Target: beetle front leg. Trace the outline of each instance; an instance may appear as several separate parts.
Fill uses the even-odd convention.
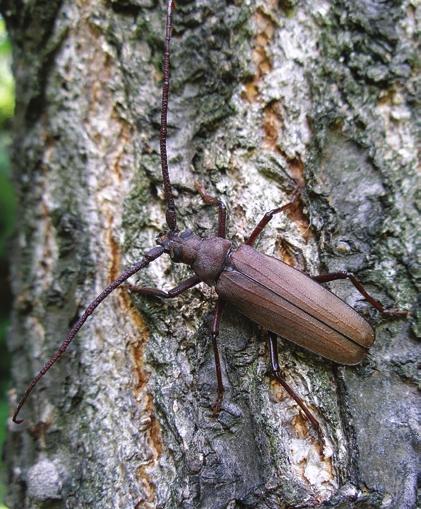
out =
[[[217,339],[219,332],[220,323],[224,307],[224,302],[219,298],[216,304],[213,316],[211,327],[211,336],[214,354],[216,372],[217,382],[217,397],[212,406],[212,410],[214,415],[218,415],[220,411],[224,393],[224,388],[222,379],[222,375],[220,357],[217,343]]]
[[[226,209],[225,205],[221,200],[206,193],[206,192],[202,184],[196,181],[195,187],[204,202],[209,205],[218,205],[218,229],[217,236],[221,238],[226,238]]]
[[[277,340],[277,335],[274,333],[269,331],[268,336],[268,341],[271,364],[271,374],[282,386],[286,391],[295,401],[316,430],[320,437],[322,437],[321,429],[318,421],[309,410],[302,399],[286,382],[281,373],[278,359]]]
[[[353,273],[345,271],[340,272],[331,273],[315,276],[311,276],[313,280],[320,283],[328,282],[341,279],[349,279],[354,286],[366,300],[384,316],[399,317],[407,317],[410,313],[407,311],[396,309],[385,309],[381,303],[371,296],[368,293],[361,282]]]
[[[246,241],[245,244],[253,246],[257,238],[274,216],[275,215],[296,206],[298,198],[301,192],[301,188],[297,186],[293,194],[292,198],[290,202],[280,207],[271,210],[265,213],[263,217],[254,229],[250,236]]]
[[[141,287],[134,285],[130,284],[126,284],[125,287],[131,292],[151,296],[162,298],[173,298],[179,295],[185,291],[195,286],[201,282],[200,278],[196,275],[182,282],[178,285],[167,292],[159,289],[146,287]]]

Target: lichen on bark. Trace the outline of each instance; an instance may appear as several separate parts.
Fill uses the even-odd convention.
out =
[[[347,282],[336,282],[331,288],[376,324],[377,340],[367,359],[358,368],[337,367],[284,341],[280,348],[281,365],[289,382],[298,390],[321,422],[324,438],[320,440],[281,387],[267,376],[268,356],[261,332],[228,306],[221,324],[220,344],[226,392],[222,411],[217,420],[209,410],[217,388],[208,327],[215,294],[203,285],[173,301],[142,300],[120,289],[103,304],[59,365],[50,371],[25,408],[26,426],[10,425],[6,456],[9,473],[8,502],[11,508],[86,507],[191,508],[368,507],[413,508],[416,503],[416,370],[415,320],[382,320]],[[197,179],[226,202],[230,210],[228,236],[240,244],[264,212],[288,201],[296,180],[306,185],[300,211],[274,219],[259,239],[258,250],[281,258],[310,274],[348,269],[357,273],[373,294],[386,304],[409,308],[415,303],[416,161],[416,5],[410,2],[334,2],[178,1],[174,16],[168,150],[180,224],[208,236],[216,227],[216,212],[202,203],[193,186]],[[12,37],[18,97],[14,149],[15,180],[22,208],[13,251],[14,314],[9,343],[14,358],[11,405],[84,307],[123,268],[153,246],[165,220],[158,147],[164,17],[164,4],[141,0],[22,2],[0,1]],[[169,289],[190,272],[161,258],[135,278],[139,283]]]

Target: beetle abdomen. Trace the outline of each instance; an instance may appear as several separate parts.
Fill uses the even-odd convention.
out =
[[[340,364],[353,365],[361,361],[374,340],[374,330],[362,317],[343,301],[304,274],[277,259],[260,253],[251,247],[244,244],[230,255],[230,261],[220,276],[216,286],[217,293],[224,299],[237,306],[240,312],[255,322],[285,338],[311,351]]]

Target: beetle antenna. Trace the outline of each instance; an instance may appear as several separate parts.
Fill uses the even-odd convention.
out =
[[[170,46],[172,27],[172,11],[175,5],[174,0],[168,0],[167,7],[166,25],[163,64],[163,77],[162,100],[161,116],[160,137],[160,149],[161,165],[163,180],[165,200],[167,204],[166,217],[166,221],[168,226],[171,231],[177,231],[176,211],[174,201],[168,167],[167,152],[167,122],[168,102],[170,79]]]
[[[18,404],[12,419],[17,425],[24,421],[16,418],[28,397],[37,383],[47,372],[62,356],[87,319],[99,305],[101,302],[107,298],[109,294],[135,273],[149,265],[149,263],[163,254],[165,249],[161,246],[157,246],[146,253],[141,261],[138,262],[124,272],[98,295],[89,305],[81,316],[69,331],[65,339],[62,343],[59,348],[50,358],[30,383]]]

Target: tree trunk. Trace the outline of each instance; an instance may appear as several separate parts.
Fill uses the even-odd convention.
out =
[[[226,391],[222,411],[216,419],[210,409],[217,388],[208,329],[215,293],[203,285],[167,302],[130,296],[125,289],[116,290],[98,309],[59,364],[38,385],[21,415],[27,420],[20,426],[10,423],[6,454],[9,476],[9,508],[288,508],[292,507],[409,508],[416,507],[416,351],[414,319],[384,320],[347,281],[338,281],[330,288],[375,323],[377,339],[367,358],[358,367],[340,368],[287,342],[280,343],[280,361],[287,380],[301,394],[321,423],[324,438],[319,438],[294,403],[267,374],[269,360],[263,332],[228,306],[223,316],[219,340]],[[387,305],[410,309],[415,300],[415,176],[416,10],[414,2],[338,1],[334,2],[179,0],[174,15],[168,149],[180,224],[206,236],[215,232],[216,210],[204,205],[194,189],[196,179],[225,201],[229,208],[228,238],[241,244],[264,212],[289,201],[296,181],[306,183],[300,211],[275,217],[259,239],[258,250],[276,256],[310,274],[348,270],[357,273],[371,293]],[[20,203],[19,223],[12,254],[15,306],[9,344],[13,356],[11,406],[81,312],[106,284],[155,244],[165,219],[158,144],[165,6],[149,0],[26,0],[1,0],[1,7],[13,41],[17,97],[14,156],[15,180]],[[132,280],[168,290],[191,272],[162,258]]]

